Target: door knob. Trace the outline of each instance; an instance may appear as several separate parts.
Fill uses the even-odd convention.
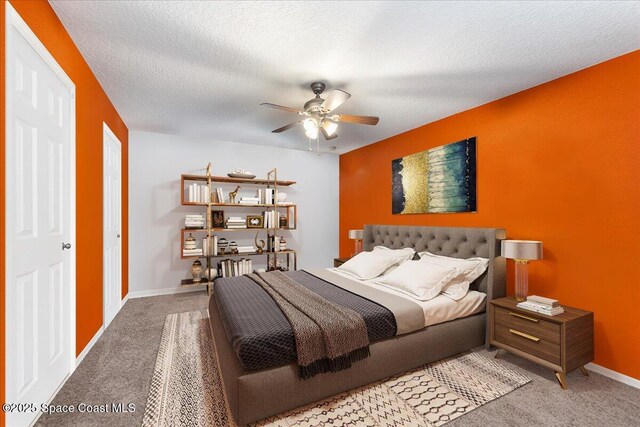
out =
[[[120,238],[121,237],[120,234],[117,234],[117,238]]]
[[[71,249],[71,245],[70,243],[66,243],[66,245],[63,241],[62,246],[62,250],[69,249]]]

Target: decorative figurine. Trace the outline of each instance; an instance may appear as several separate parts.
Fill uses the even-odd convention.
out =
[[[282,228],[287,228],[288,221],[286,216],[281,216],[279,219],[279,227]]]
[[[286,249],[286,241],[284,237],[285,236],[281,236],[280,238],[279,249],[281,251],[285,251]]]
[[[220,255],[224,255],[226,250],[228,246],[228,242],[226,238],[220,238],[218,242],[218,247],[219,253]]]
[[[189,235],[190,236],[185,239],[184,248],[186,250],[192,250],[196,249],[196,239],[192,236],[191,232]]]
[[[256,251],[257,254],[261,254],[263,253],[263,249],[265,245],[265,242],[262,238],[258,243],[258,233],[257,232],[254,240],[256,248],[257,248]]]
[[[191,267],[191,273],[193,278],[193,282],[196,283],[201,281],[201,279],[203,271],[203,267],[200,261],[199,260],[195,260]]]
[[[229,195],[230,203],[232,204],[236,203],[235,200],[236,196],[238,192],[241,187],[242,186],[237,186],[235,190],[229,193]]]

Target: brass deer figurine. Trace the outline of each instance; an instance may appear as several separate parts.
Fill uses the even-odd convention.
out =
[[[235,199],[238,192],[241,187],[242,186],[237,186],[235,190],[229,193],[230,204],[231,203],[235,203]]]

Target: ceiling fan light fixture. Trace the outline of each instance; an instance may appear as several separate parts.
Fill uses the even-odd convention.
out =
[[[313,118],[309,118],[303,121],[303,126],[306,132],[307,131],[312,131],[313,129],[317,130],[317,123],[315,119]]]
[[[305,131],[305,135],[310,139],[317,139],[318,137],[318,128],[316,127],[317,128],[312,128]]]
[[[307,119],[303,121],[303,126],[305,130],[305,134],[308,138],[313,139],[317,139],[318,135],[318,123],[316,119],[312,118]]]
[[[336,131],[338,127],[338,124],[334,122],[327,120],[325,120],[322,125],[328,136],[333,136]]]

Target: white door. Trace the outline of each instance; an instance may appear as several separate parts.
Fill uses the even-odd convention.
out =
[[[48,402],[75,366],[75,275],[74,220],[74,179],[75,113],[73,84],[7,1],[6,74],[6,333],[6,402],[38,405]],[[27,426],[39,413],[30,411],[6,413],[7,426]]]
[[[104,276],[103,281],[104,285],[104,327],[106,328],[116,315],[121,307],[121,185],[121,144],[113,132],[104,123],[103,128],[103,205],[104,255],[103,260]]]

